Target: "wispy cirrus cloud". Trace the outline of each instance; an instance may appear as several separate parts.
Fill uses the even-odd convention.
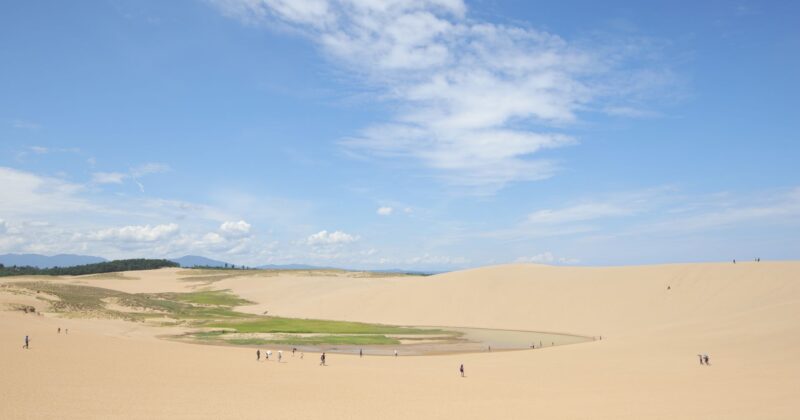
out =
[[[124,173],[116,172],[96,172],[92,174],[92,183],[99,184],[121,184],[129,175]]]
[[[152,174],[168,172],[170,168],[168,165],[160,163],[147,163],[132,168],[126,172],[92,172],[92,183],[97,184],[122,184],[126,180],[130,179],[136,184],[142,193],[146,190],[139,178]],[[94,167],[95,162],[90,162]]]
[[[451,184],[493,190],[512,182],[549,178],[558,168],[557,162],[542,157],[542,151],[576,144],[578,140],[563,132],[563,127],[578,121],[580,112],[606,109],[617,115],[642,116],[651,111],[639,111],[633,102],[644,92],[671,79],[668,71],[643,65],[647,60],[632,40],[610,43],[570,42],[555,34],[527,27],[491,23],[469,18],[467,5],[461,0],[385,1],[343,0],[215,0],[222,13],[250,24],[280,26],[300,33],[315,43],[330,60],[348,71],[397,107],[393,119],[371,125],[341,142],[348,151],[359,155],[410,159],[429,168]]]
[[[563,206],[536,210],[512,227],[467,235],[508,240],[521,240],[550,237],[563,237],[601,239],[653,235],[685,235],[708,231],[760,226],[800,226],[800,187],[762,193],[730,194],[723,193],[692,195],[684,193],[674,187],[658,187],[644,190],[615,193],[567,204]]]
[[[15,119],[11,121],[11,127],[18,129],[27,130],[38,130],[42,128],[41,124],[32,121],[19,119]]]

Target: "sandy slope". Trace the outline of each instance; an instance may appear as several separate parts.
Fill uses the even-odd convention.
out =
[[[0,418],[412,418],[565,418],[640,419],[644,418],[743,419],[798,419],[800,375],[800,262],[761,263],[575,268],[526,265],[491,267],[430,277],[385,278],[327,277],[308,275],[254,276],[223,279],[211,284],[260,303],[249,310],[273,314],[418,325],[446,325],[540,330],[604,336],[602,341],[540,350],[400,358],[331,356],[329,367],[317,366],[318,355],[290,358],[287,363],[255,363],[254,350],[193,345],[156,340],[144,326],[113,321],[61,319],[0,311]],[[193,284],[181,281],[177,270],[127,273],[140,280],[80,279],[87,283],[133,291],[190,290]],[[712,367],[700,367],[695,356],[701,351],[711,354]],[[33,337],[32,350],[20,350],[25,333]],[[457,377],[458,363],[466,364],[468,378]],[[69,336],[55,334],[57,325],[71,328]],[[0,302],[20,298],[0,293]]]

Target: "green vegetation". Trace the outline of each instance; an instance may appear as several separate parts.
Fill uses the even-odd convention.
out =
[[[39,275],[48,275],[52,276],[69,275],[81,275],[127,271],[158,269],[166,267],[179,267],[177,263],[168,260],[160,259],[127,259],[67,267],[58,267],[42,269],[28,266],[19,267],[17,266],[7,267],[0,265],[0,276]]]
[[[203,291],[188,293],[168,293],[160,294],[163,298],[203,305],[207,305],[226,306],[230,307],[251,304],[255,303],[244,299],[243,299],[233,294],[228,290],[223,290],[219,291]]]
[[[253,338],[237,338],[225,340],[224,342],[239,345],[262,345],[266,344],[301,345],[395,345],[400,344],[399,340],[383,335],[323,335],[306,337],[302,336],[288,336],[280,338],[269,339]]]
[[[234,311],[233,307],[253,303],[233,294],[229,290],[201,291],[182,293],[130,293],[97,287],[49,281],[12,282],[5,285],[9,288],[36,295],[49,302],[52,310],[72,316],[95,316],[140,321],[154,319],[163,324],[166,317],[172,321],[172,325],[181,325],[192,328],[214,328],[215,330],[190,333],[183,337],[205,342],[241,345],[272,344],[297,345],[396,345],[400,343],[398,336],[408,337],[429,338],[433,336],[454,338],[458,333],[436,329],[424,329],[355,322],[261,316]],[[248,337],[241,334],[271,334],[267,337]]]
[[[228,303],[250,303],[226,291],[212,292],[166,293],[157,294],[141,293],[134,294],[97,287],[41,281],[13,283],[13,287],[23,288],[33,292],[55,295],[58,299],[50,302],[52,309],[57,312],[79,315],[87,315],[134,320],[142,320],[152,317],[156,314],[173,318],[177,320],[190,321],[221,320],[234,318],[253,317],[250,315],[233,311]],[[112,299],[116,304],[129,308],[124,311],[109,309],[108,304]],[[193,304],[192,302],[224,302],[224,304]]]
[[[229,329],[241,333],[287,333],[302,334],[311,333],[334,334],[388,334],[405,335],[428,334],[440,334],[441,330],[411,328],[385,325],[354,322],[306,319],[264,316],[254,320],[241,320],[208,324],[209,327]]]

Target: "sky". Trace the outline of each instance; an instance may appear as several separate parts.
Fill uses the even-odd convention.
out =
[[[101,0],[5,2],[0,12],[0,253],[83,254],[109,258],[203,256],[246,265],[299,263],[363,269],[451,270],[503,263],[609,265],[800,258],[800,3],[785,1],[679,1],[321,0],[218,0],[196,1]]]

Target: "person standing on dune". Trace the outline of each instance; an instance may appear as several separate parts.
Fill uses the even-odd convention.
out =
[[[29,337],[30,336],[26,335],[24,340],[24,344],[23,348],[25,349],[29,349]]]
[[[259,348],[256,353],[257,353],[257,361],[261,361],[260,360],[261,353]]]
[[[464,366],[465,365],[461,364],[459,369],[460,373],[460,376],[463,377],[465,376],[465,373]]]

